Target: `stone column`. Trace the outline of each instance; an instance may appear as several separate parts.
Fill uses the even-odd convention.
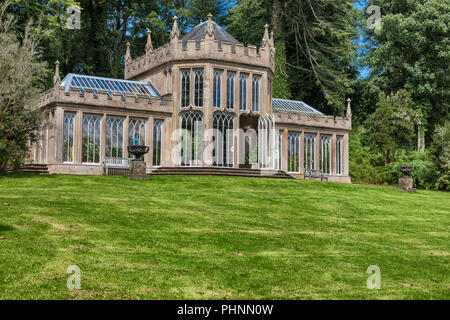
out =
[[[304,162],[304,132],[303,130],[300,134],[299,149],[300,147],[299,167],[300,173],[303,174],[305,173]]]
[[[333,133],[331,139],[331,160],[331,175],[334,176],[336,175],[336,133]]]
[[[210,152],[206,152],[205,148],[211,149],[212,136],[205,136],[206,130],[212,128],[213,112],[213,87],[214,71],[213,66],[209,64],[205,67],[204,78],[204,92],[203,123],[203,141],[202,166],[212,166],[212,155]],[[204,162],[206,156],[210,163]]]
[[[153,128],[154,120],[152,116],[147,119],[146,128],[146,146],[150,147],[150,151],[145,155],[145,159],[148,168],[152,167],[153,163]]]
[[[315,152],[316,155],[315,160],[315,170],[320,170],[320,162],[321,158],[320,151],[320,134],[318,131],[316,134]]]
[[[237,71],[235,75],[235,84],[234,82],[235,88],[234,103],[235,111],[238,112],[239,108],[239,98],[240,80],[240,71]],[[240,127],[239,126],[239,121],[238,124],[236,128]]]
[[[55,124],[54,113],[53,111],[49,113],[49,127],[48,152],[48,163],[51,164],[55,162],[55,138],[54,140]]]
[[[347,133],[345,133],[342,140],[343,140],[343,147],[342,145],[343,153],[343,157],[342,155],[343,161],[343,175],[345,176],[349,176],[349,134]]]
[[[252,85],[253,75],[251,72],[248,76],[247,81],[247,106],[248,110],[252,110]]]
[[[100,163],[103,163],[103,161],[106,155],[106,124],[107,118],[106,114],[103,114],[102,118],[101,127],[101,138],[100,147],[101,145],[100,152]]]
[[[233,138],[234,143],[233,148],[234,152],[233,156],[234,162],[234,168],[239,168],[239,151],[240,153],[239,146],[239,136],[240,132],[239,127],[239,118],[237,114],[234,118],[234,124],[233,122],[234,127],[234,131]]]
[[[281,129],[283,130],[282,135],[282,152],[281,156],[282,162],[281,170],[287,172],[288,168],[288,130],[286,129]]]
[[[82,162],[82,138],[83,116],[83,112],[79,111],[77,111],[75,116],[74,123],[74,163],[77,164],[81,164]]]
[[[124,123],[123,130],[124,130],[123,135],[123,158],[129,158],[128,154],[128,150],[129,138],[128,133],[129,135],[129,116],[126,116]]]
[[[54,162],[59,164],[63,162],[63,158],[64,136],[63,129],[64,131],[64,110],[60,107],[56,107],[54,117],[55,125],[54,129],[55,155],[54,160],[56,161]]]
[[[227,88],[227,76],[228,72],[225,68],[222,73],[221,92],[221,106],[223,106],[226,110],[227,108],[227,93],[228,95]]]

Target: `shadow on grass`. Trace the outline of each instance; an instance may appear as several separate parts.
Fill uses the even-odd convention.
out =
[[[3,224],[0,224],[0,232],[9,231],[11,231],[15,229],[12,226]]]

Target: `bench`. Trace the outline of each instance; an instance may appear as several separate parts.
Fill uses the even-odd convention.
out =
[[[116,171],[130,170],[130,164],[132,159],[115,157],[104,157],[103,162],[103,170],[104,174],[109,175],[111,173],[114,175],[118,173]]]
[[[328,181],[328,176],[324,175],[322,171],[321,173],[321,170],[310,169],[306,169],[305,172],[304,177],[305,181],[307,179],[319,179],[319,177],[321,181],[325,180]]]

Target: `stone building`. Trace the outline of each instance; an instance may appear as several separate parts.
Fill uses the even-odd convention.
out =
[[[46,165],[50,174],[105,174],[105,167],[127,168],[130,160],[126,147],[131,144],[149,146],[151,151],[146,155],[147,173],[170,172],[170,168],[178,171],[194,167],[211,171],[229,169],[230,174],[252,171],[270,175],[282,171],[296,178],[308,177],[313,178],[325,177],[330,181],[350,182],[348,163],[348,135],[351,128],[350,100],[345,117],[327,116],[303,102],[272,98],[275,52],[273,38],[266,25],[260,48],[250,45],[244,46],[213,21],[210,14],[208,20],[198,25],[181,38],[175,16],[169,43],[159,48],[153,48],[149,30],[145,55],[138,58],[131,57],[128,43],[125,58],[125,80],[70,74],[61,81],[57,63],[54,80],[55,86],[40,97],[39,104],[48,119],[39,134],[39,142],[31,147],[28,163]]]

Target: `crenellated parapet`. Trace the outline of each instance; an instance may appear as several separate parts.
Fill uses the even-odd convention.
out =
[[[41,95],[36,106],[39,108],[47,108],[56,105],[82,106],[108,108],[132,109],[133,110],[151,111],[170,114],[172,113],[172,98],[170,94],[163,97],[164,98],[143,95],[121,94],[116,92],[96,91],[89,89],[81,91],[75,88],[72,88],[67,91],[64,86],[57,85]]]
[[[274,53],[268,48],[258,48],[253,45],[245,46],[239,43],[233,44],[227,41],[221,41],[205,39],[199,40],[188,40],[184,42],[181,40],[167,44],[165,46],[149,51],[144,55],[136,59],[128,59],[125,66],[125,79],[131,79],[154,68],[169,62],[192,61],[199,60],[203,61],[208,60],[215,60],[236,63],[264,68],[266,68],[274,72]]]
[[[351,130],[352,126],[351,118],[345,117],[336,117],[324,115],[312,114],[299,112],[293,113],[288,112],[284,111],[274,111],[275,121],[278,124],[289,125],[304,126],[330,129]]]

